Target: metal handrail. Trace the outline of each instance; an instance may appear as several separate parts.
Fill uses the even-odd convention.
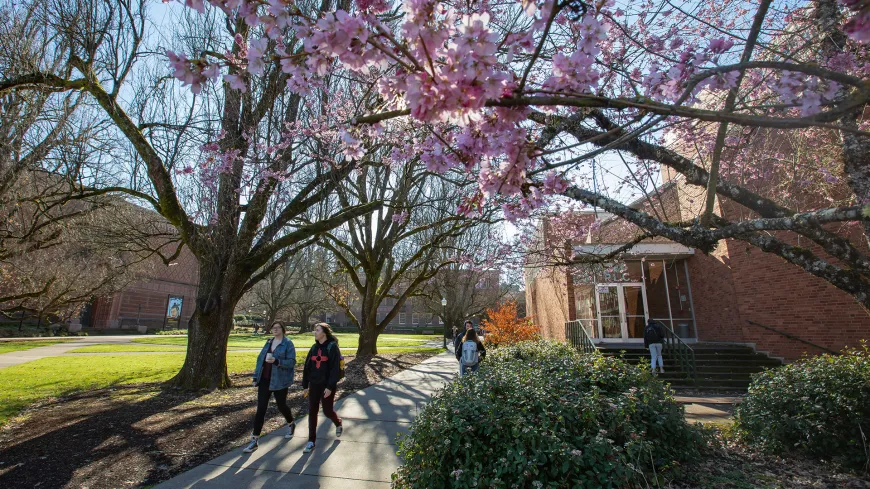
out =
[[[809,345],[834,355],[839,355],[839,352],[829,349],[798,337],[790,334],[765,325],[749,320],[745,321],[750,324],[773,332],[783,336],[790,339]]]
[[[687,344],[671,329],[666,325],[659,321],[653,321],[662,327],[665,332],[665,337],[663,340],[663,356],[676,359],[676,362],[679,366],[681,371],[685,372],[691,379],[696,387],[698,382],[695,355],[693,348]]]
[[[579,320],[565,322],[566,334],[566,338],[571,346],[585,353],[594,353],[598,351],[596,346]]]

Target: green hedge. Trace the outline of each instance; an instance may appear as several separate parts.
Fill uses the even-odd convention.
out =
[[[491,350],[477,374],[452,382],[434,396],[414,421],[409,434],[399,440],[399,453],[404,461],[393,480],[396,489],[470,488],[617,488],[649,478],[649,472],[694,458],[702,446],[700,434],[685,423],[683,411],[663,384],[643,368],[598,355],[580,355],[565,344],[539,341],[522,343]]]
[[[795,363],[766,371],[755,376],[742,403],[735,411],[735,430],[748,443],[768,452],[796,451],[818,458],[835,461],[847,466],[866,470],[870,469],[870,375],[870,353],[865,343],[861,349],[848,351],[841,355],[823,355],[804,359]]]

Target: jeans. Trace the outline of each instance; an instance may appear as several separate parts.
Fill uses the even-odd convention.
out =
[[[270,397],[274,396],[278,409],[288,423],[292,423],[294,419],[290,409],[286,402],[288,390],[287,388],[274,391],[269,391],[269,382],[260,382],[258,385],[258,395],[257,410],[255,415],[253,433],[254,436],[259,436],[265,421],[265,417]]]
[[[656,364],[658,360],[659,369],[663,369],[662,348],[663,345],[660,343],[649,343],[649,348],[651,359],[651,369],[654,371],[656,368]]]
[[[460,360],[460,378],[469,373],[475,373],[478,371],[479,367],[479,363],[476,364],[472,366],[464,366]]]
[[[320,405],[322,405],[323,412],[326,417],[333,421],[334,425],[339,427],[342,423],[334,409],[334,401],[337,393],[334,390],[329,397],[324,397],[325,385],[310,384],[309,389],[309,441],[316,442],[316,431],[318,419],[318,413]]]

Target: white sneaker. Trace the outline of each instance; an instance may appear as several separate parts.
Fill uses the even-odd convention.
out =
[[[316,443],[308,441],[310,442],[307,442],[303,450],[303,453],[310,453],[315,448],[315,444]]]
[[[341,437],[343,430],[343,426],[341,425],[336,426],[335,432],[336,436],[337,437]]]
[[[294,435],[295,431],[295,423],[292,423],[288,424],[288,431],[283,438],[288,439],[292,439]]]
[[[258,440],[257,438],[253,438],[249,444],[243,449],[243,453],[251,453],[257,450],[258,448]]]

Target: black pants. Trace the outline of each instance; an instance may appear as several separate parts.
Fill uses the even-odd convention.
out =
[[[293,417],[290,409],[286,402],[288,390],[287,388],[275,391],[270,391],[268,379],[258,383],[258,396],[257,409],[254,422],[253,435],[259,436],[263,427],[270,397],[274,396],[278,409],[288,423],[293,423]]]

